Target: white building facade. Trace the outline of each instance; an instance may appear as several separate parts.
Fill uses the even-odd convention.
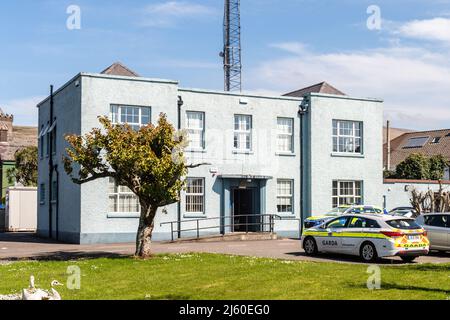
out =
[[[238,94],[203,90],[179,88],[176,81],[98,74],[80,73],[52,95],[38,105],[40,135],[39,144],[38,231],[40,235],[72,243],[109,243],[134,241],[138,224],[139,206],[133,194],[108,179],[94,181],[80,186],[73,183],[64,171],[62,160],[67,144],[64,139],[65,134],[85,134],[95,127],[99,127],[98,116],[107,114],[116,123],[126,122],[137,128],[150,122],[155,123],[162,112],[175,127],[189,130],[191,144],[186,152],[189,163],[206,163],[210,164],[190,170],[187,177],[187,187],[181,197],[181,202],[161,209],[156,218],[153,240],[168,240],[172,238],[196,236],[198,226],[200,235],[269,231],[271,216],[274,215],[274,231],[280,236],[299,237],[300,221],[311,215],[323,214],[339,204],[363,203],[381,206],[383,202],[382,151],[382,101],[374,99],[362,99],[343,96],[310,93],[303,97],[278,97]]]

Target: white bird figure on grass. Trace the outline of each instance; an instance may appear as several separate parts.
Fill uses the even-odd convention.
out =
[[[30,276],[30,284],[29,288],[25,289],[23,289],[22,294],[22,300],[62,300],[60,295],[54,288],[54,286],[61,286],[63,285],[56,280],[55,280],[51,282],[51,287],[50,291],[43,290],[41,289],[37,289],[35,286],[35,280],[34,276]]]

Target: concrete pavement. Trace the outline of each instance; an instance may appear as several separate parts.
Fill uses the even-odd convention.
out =
[[[62,260],[82,258],[129,256],[134,253],[135,243],[121,244],[89,245],[77,245],[56,243],[48,240],[36,238],[33,234],[23,233],[4,234],[0,233],[0,261],[10,261],[32,259],[53,260]],[[358,258],[340,255],[321,255],[313,258],[307,257],[301,249],[299,240],[287,239],[275,240],[248,241],[236,242],[210,242],[154,243],[153,248],[155,254],[170,253],[168,254],[197,252],[206,253],[214,253],[261,257],[292,260],[326,262],[357,263],[361,263]],[[433,254],[418,258],[416,263],[450,263],[450,254]],[[387,258],[379,260],[379,264],[402,264],[401,258]]]

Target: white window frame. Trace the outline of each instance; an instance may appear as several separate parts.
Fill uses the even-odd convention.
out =
[[[195,177],[188,177],[186,182],[185,203],[185,214],[191,216],[205,216],[205,178]],[[202,192],[198,193],[190,192],[189,193],[188,186],[189,181],[195,181],[193,180],[198,180],[202,182]],[[189,206],[195,206],[195,202],[191,202],[189,201],[190,197],[202,197],[202,200],[201,205],[203,210],[201,211],[196,211],[194,210],[190,211]]]
[[[276,202],[277,209],[276,209],[278,214],[293,214],[294,212],[294,180],[290,179],[277,179],[276,189],[277,203]],[[290,199],[291,203],[291,211],[280,211],[279,204],[279,200],[281,200],[282,199]],[[290,185],[290,194],[283,193],[282,195],[280,192],[280,183],[289,183]],[[288,205],[283,205],[286,206]]]
[[[124,105],[112,104],[110,107],[110,119],[113,125],[114,124],[119,124],[117,125],[127,124],[132,127],[139,127],[139,128],[147,124],[142,122],[142,118],[143,114],[142,111],[144,108],[149,110],[149,120],[148,124],[152,123],[152,108],[150,107],[142,106]],[[121,121],[122,115],[122,110],[126,108],[134,108],[139,110],[139,113],[138,117],[139,121],[137,122],[123,122]],[[115,116],[114,108],[117,108],[117,113]]]
[[[332,183],[332,206],[333,208],[344,205],[359,205],[363,203],[363,181],[355,180],[334,180]],[[346,188],[352,192],[346,195],[343,191],[345,189],[345,184],[351,184],[351,187]],[[359,182],[359,189],[360,193],[357,195],[357,185]],[[349,203],[345,200],[351,198],[355,199]],[[337,188],[334,187],[336,183]],[[337,190],[335,194],[335,189]]]
[[[121,196],[130,196],[136,200],[138,200],[137,196],[130,190],[127,188],[123,186],[119,186],[115,181],[113,178],[109,178],[108,183],[108,213],[111,214],[129,214],[131,215],[136,214],[140,214],[140,209],[137,211],[124,211],[120,210],[121,206]],[[115,197],[116,205],[116,209],[115,211],[111,210],[111,205],[112,197]],[[110,191],[112,182],[114,185],[115,192]],[[125,188],[130,191],[123,191],[122,187],[123,188]],[[139,207],[139,202],[137,203],[138,207]]]
[[[252,139],[253,139],[253,115],[238,114],[234,114],[234,126],[233,147],[234,151],[239,152],[252,152],[253,143]],[[240,119],[249,119],[249,129],[241,129],[240,126],[241,122]],[[241,142],[242,137],[249,138],[249,147],[247,147],[247,141],[244,141],[244,143]],[[243,143],[246,147],[244,148],[240,148]]]
[[[201,138],[200,143],[201,141],[201,146],[191,146],[191,141],[189,141],[189,145],[187,149],[189,151],[193,151],[198,150],[202,151],[205,150],[206,146],[205,139],[205,123],[206,125],[205,116],[205,112],[195,111],[186,111],[186,129],[188,130],[189,134],[194,133],[200,134]],[[193,115],[194,114],[201,115],[201,121],[202,127],[200,128],[193,128],[189,126],[189,115]]]
[[[336,119],[333,120],[332,129],[333,153],[348,154],[352,154],[363,155],[363,122],[359,121],[345,120],[340,120]],[[341,129],[344,124],[351,124],[351,134],[341,134]],[[349,146],[345,146],[344,144],[340,144],[340,139],[345,140],[352,142],[350,144],[352,149],[348,150]],[[360,142],[359,151],[357,151],[356,143],[358,139]],[[359,129],[359,137],[356,133],[357,129]],[[340,149],[340,145],[344,145],[343,149]]]
[[[280,153],[289,154],[293,154],[294,152],[294,120],[293,118],[283,117],[278,117],[277,120],[277,152]],[[280,138],[286,138],[284,137],[288,137],[290,141],[290,146],[289,150],[281,150],[280,147],[280,141],[284,141],[284,140]],[[280,130],[280,121],[289,121],[290,127],[290,133],[286,133],[286,132]]]

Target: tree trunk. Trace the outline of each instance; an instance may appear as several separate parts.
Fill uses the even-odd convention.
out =
[[[154,219],[158,208],[155,206],[145,204],[141,205],[142,209],[139,226],[136,239],[136,249],[135,256],[145,259],[152,257],[151,248],[151,238],[154,227]]]

